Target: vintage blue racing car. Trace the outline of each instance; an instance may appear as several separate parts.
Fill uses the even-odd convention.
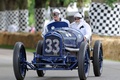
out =
[[[31,70],[36,70],[37,73],[39,77],[43,77],[45,75],[45,71],[48,70],[74,70],[74,69],[78,70],[78,73],[80,80],[86,80],[88,76],[90,67],[90,60],[92,60],[94,73],[95,76],[100,76],[102,72],[103,62],[103,55],[102,44],[99,40],[95,41],[95,43],[92,50],[91,46],[89,43],[91,42],[84,41],[83,36],[80,31],[77,30],[72,28],[64,27],[62,28],[57,28],[48,32],[44,37],[44,39],[39,41],[38,42],[36,49],[36,52],[32,53],[34,54],[33,60],[30,62],[27,61],[25,48],[23,43],[21,42],[17,42],[14,47],[13,58],[13,67],[15,76],[17,80],[24,80],[26,73],[26,71]],[[93,51],[93,54],[90,54],[90,51]]]

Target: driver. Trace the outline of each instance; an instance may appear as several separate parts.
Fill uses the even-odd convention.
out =
[[[44,27],[42,34],[42,38],[49,30],[50,32],[49,28],[50,30],[49,26],[50,28],[52,25],[53,29],[57,27],[58,28],[65,27],[69,27],[70,26],[70,22],[67,20],[63,18],[61,18],[59,9],[54,9],[52,13],[53,19],[54,20],[50,21],[48,25]],[[54,28],[54,26],[55,26],[55,27]]]
[[[79,29],[84,36],[84,42],[85,40],[89,41],[91,37],[92,34],[90,25],[85,21],[80,13],[76,13],[74,16],[74,20],[76,20],[70,24],[70,27],[74,28]]]

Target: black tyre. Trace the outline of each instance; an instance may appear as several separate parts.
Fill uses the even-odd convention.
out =
[[[103,66],[103,54],[102,43],[98,40],[97,40],[94,45],[93,52],[93,65],[94,75],[96,76],[100,76],[102,72]]]
[[[43,43],[43,41],[42,40],[38,41],[38,43],[36,49],[36,53],[40,55],[42,55]],[[37,70],[37,73],[38,77],[43,77],[45,74],[45,70]],[[36,67],[45,67],[45,65],[39,65]],[[41,62],[39,60],[36,62]]]
[[[78,73],[80,80],[86,80],[88,76],[90,67],[90,58],[89,54],[90,52],[88,47],[88,43],[86,42],[82,42],[80,46],[80,48],[78,54]]]
[[[17,42],[14,47],[13,58],[13,68],[15,76],[17,80],[24,80],[25,74],[26,76],[27,65],[25,64],[26,60],[26,55],[25,48],[23,44],[24,43],[18,42]]]
[[[43,41],[41,40],[39,40],[36,47],[36,52],[37,54],[42,55],[43,43]]]

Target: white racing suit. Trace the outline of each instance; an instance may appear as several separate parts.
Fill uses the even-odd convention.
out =
[[[90,40],[92,34],[90,25],[85,21],[82,19],[80,19],[80,23],[78,23],[74,22],[70,24],[70,27],[80,30],[80,31],[84,36],[87,40]]]
[[[45,34],[52,29],[57,28],[65,27],[69,27],[70,25],[69,21],[65,19],[61,18],[61,19],[62,20],[58,21],[53,20],[48,23],[48,25],[43,28],[42,36],[43,38]]]

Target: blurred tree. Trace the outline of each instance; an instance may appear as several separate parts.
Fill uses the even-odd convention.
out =
[[[77,0],[77,7],[83,7],[84,6],[83,3],[84,0]]]
[[[105,3],[112,7],[113,7],[113,3],[115,3],[119,1],[120,0],[105,0]]]
[[[92,0],[92,2],[94,2],[105,3],[112,7],[114,6],[111,4],[118,2],[120,2],[120,0]]]
[[[28,0],[17,0],[18,2],[19,9],[22,9],[20,10],[24,9],[28,9]]]
[[[31,26],[35,25],[35,16],[34,18],[35,12],[34,8],[35,6],[35,0],[28,0],[28,4],[29,16],[29,26]]]
[[[0,5],[0,11],[4,11],[5,9],[5,0],[1,0]]]
[[[18,9],[18,2],[17,1],[19,0],[5,0],[6,8],[6,10],[14,10]]]
[[[79,8],[84,7],[86,7],[86,4],[90,3],[89,4],[91,3],[91,0],[77,0],[77,7],[81,7]],[[100,0],[100,1],[101,1],[102,0]]]
[[[46,6],[46,2],[47,4],[48,0],[35,0],[35,8],[45,8]]]
[[[50,4],[49,6],[52,7],[67,7],[71,2],[75,2],[77,0],[49,0]]]
[[[92,0],[92,2],[104,3],[106,1],[104,0]]]

